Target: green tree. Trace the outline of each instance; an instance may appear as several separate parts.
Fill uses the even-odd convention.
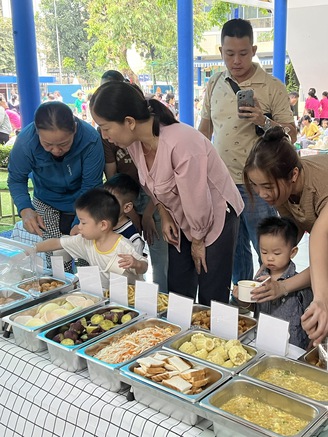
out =
[[[288,62],[290,63],[286,66],[286,76],[285,80],[286,86],[288,92],[296,91],[298,92],[300,84],[297,76],[293,66],[292,62]]]
[[[128,62],[128,49],[135,47],[136,51],[140,54],[146,65],[144,71],[152,72],[153,81],[162,80],[176,84],[177,76],[177,13],[175,0],[122,0],[115,2],[111,0],[91,0],[88,6],[90,17],[88,34],[96,40],[90,52],[90,63],[96,67],[105,69],[114,68],[129,76],[136,77]],[[196,46],[200,46],[203,32],[211,27],[205,8],[206,0],[194,0],[194,42]]]
[[[75,62],[66,63],[65,66],[70,65],[73,69],[70,73],[77,75],[86,80],[90,80],[92,76],[92,72],[87,70],[88,58],[88,53],[91,48],[93,43],[92,39],[88,39],[87,30],[87,21],[89,17],[87,9],[88,0],[41,0],[39,11],[36,15],[36,20],[38,39],[42,47],[42,53],[45,58],[48,68],[59,68],[58,61],[58,53],[56,27],[57,23],[58,37],[61,61],[67,58]],[[55,14],[55,6],[56,8],[56,17]]]
[[[0,72],[3,74],[15,74],[15,66],[14,47],[12,29],[12,24],[11,19],[0,16]]]

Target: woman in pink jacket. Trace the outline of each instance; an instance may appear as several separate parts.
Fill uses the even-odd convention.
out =
[[[163,237],[169,244],[169,290],[195,299],[199,285],[199,302],[209,306],[212,299],[228,303],[234,249],[238,232],[239,216],[243,208],[243,202],[225,165],[208,139],[192,127],[177,121],[173,115],[162,103],[155,99],[146,100],[141,92],[130,84],[122,82],[108,82],[99,87],[93,95],[90,104],[92,116],[101,129],[102,136],[122,148],[127,148],[137,168],[141,185],[151,196],[161,215]]]

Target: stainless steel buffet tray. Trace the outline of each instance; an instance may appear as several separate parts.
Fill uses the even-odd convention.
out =
[[[245,315],[238,314],[238,320],[244,324],[246,329],[242,332],[238,332],[238,339],[241,341],[247,338],[251,341],[255,339],[255,330],[257,326],[257,321],[255,318]],[[211,311],[211,307],[199,304],[193,304],[192,321],[194,316],[198,313],[202,311]],[[199,329],[209,329],[208,327],[201,324],[197,324],[192,322],[192,328]]]
[[[105,388],[111,391],[118,391],[122,388],[117,369],[122,366],[134,360],[137,356],[118,363],[111,364],[94,357],[100,350],[120,340],[120,338],[126,335],[131,334],[146,328],[156,327],[163,328],[170,328],[174,334],[178,334],[181,330],[180,326],[168,322],[157,318],[149,318],[138,321],[130,325],[113,334],[109,333],[106,337],[96,342],[91,345],[77,350],[75,354],[87,360],[87,364],[90,378],[92,382]],[[155,346],[151,346],[142,353],[138,357],[142,356],[149,351],[161,345],[164,342],[160,342]]]
[[[9,312],[14,310],[18,306],[29,301],[33,298],[27,293],[22,290],[19,291],[14,288],[3,286],[0,289],[0,318]],[[4,303],[6,299],[12,299],[8,303]],[[1,304],[1,299],[5,300],[3,304]]]
[[[314,368],[296,361],[284,357],[274,356],[264,356],[241,372],[240,375],[250,379],[255,380],[260,384],[274,388],[290,395],[294,395],[297,397],[304,397],[312,402],[318,402],[328,408],[328,378],[327,373],[318,368]],[[302,385],[299,385],[297,391],[292,391],[274,382],[267,382],[259,379],[258,376],[268,369],[277,369],[286,373],[286,374],[291,380],[296,376],[305,378],[310,381],[321,384],[326,388],[325,393],[327,397],[323,400],[319,400],[312,397],[316,394],[312,391],[312,396],[304,394],[304,390],[302,393]]]
[[[209,383],[204,388],[202,392],[194,395],[190,395],[182,393],[164,386],[149,379],[134,373],[134,368],[138,366],[137,360],[120,368],[120,373],[123,375],[124,381],[131,385],[134,394],[135,400],[175,419],[191,425],[197,424],[202,418],[198,413],[202,410],[195,405],[199,400],[231,378],[229,373],[214,368],[210,366],[200,366],[206,368],[206,373],[209,378]],[[157,352],[168,357],[177,355],[159,348],[142,357],[154,356]],[[199,363],[190,360],[186,360],[194,367],[200,367]]]
[[[144,314],[134,309],[120,305],[110,304],[94,309],[83,314],[84,319],[85,317],[88,322],[94,314],[102,314],[114,309],[121,309],[126,314],[131,311],[134,316],[130,321],[123,324],[118,324],[107,331],[105,331],[92,338],[74,346],[67,346],[59,343],[53,340],[54,336],[63,331],[64,326],[68,329],[70,324],[78,321],[82,317],[72,317],[64,323],[59,324],[54,327],[39,333],[37,336],[40,340],[46,342],[51,362],[59,367],[69,371],[74,372],[81,370],[87,366],[85,359],[75,353],[79,348],[88,346],[92,343],[106,336],[110,333],[113,333],[137,321],[144,316]]]
[[[46,344],[37,337],[39,333],[56,325],[60,321],[64,322],[72,317],[73,313],[71,312],[64,316],[59,317],[52,321],[38,326],[26,326],[16,321],[17,316],[30,316],[34,317],[39,311],[41,307],[51,303],[61,304],[68,296],[80,296],[93,301],[93,304],[85,308],[75,308],[74,312],[74,316],[80,316],[91,309],[101,305],[105,300],[101,297],[89,293],[76,291],[68,294],[65,294],[53,299],[48,300],[40,304],[32,306],[27,309],[16,312],[4,318],[3,320],[12,326],[14,337],[16,344],[30,351],[34,352],[41,351],[46,349]]]
[[[192,336],[200,333],[211,339],[219,338],[211,334],[205,330],[198,330],[192,329],[183,333],[177,337],[165,343],[164,348],[187,358],[201,363],[204,365],[210,365],[216,367],[234,374],[238,373],[256,359],[265,354],[261,351],[259,351],[255,348],[244,344],[242,344],[243,347],[252,358],[248,361],[241,365],[229,368],[222,365],[216,364],[194,356],[190,354],[182,352],[179,349],[182,344],[186,342],[190,342]]]
[[[294,437],[301,437],[310,436],[324,427],[327,417],[325,408],[276,391],[252,381],[237,376],[200,401],[200,405],[207,411],[206,418],[213,421],[215,434],[217,436],[221,435],[220,427],[228,428],[234,437],[258,437],[263,436],[276,437],[281,435],[235,415],[222,410],[221,406],[233,398],[240,395],[259,401],[286,412],[309,422],[307,425],[296,434],[293,434]]]

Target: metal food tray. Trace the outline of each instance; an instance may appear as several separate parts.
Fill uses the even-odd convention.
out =
[[[246,367],[256,359],[263,355],[264,353],[251,346],[243,344],[242,345],[248,353],[253,358],[241,365],[230,368],[225,367],[221,365],[216,364],[194,356],[190,354],[179,351],[179,347],[185,342],[190,341],[192,336],[199,333],[203,334],[209,338],[220,338],[214,335],[213,335],[206,330],[198,330],[192,329],[183,333],[177,337],[172,341],[168,341],[163,345],[164,349],[168,350],[175,353],[180,356],[183,356],[191,360],[196,361],[204,365],[210,365],[233,374],[239,373],[243,369]]]
[[[203,366],[208,369],[211,382],[207,386],[202,393],[195,395],[186,395],[157,383],[152,381],[133,372],[133,370],[138,364],[135,359],[131,364],[121,367],[120,371],[123,381],[132,386],[135,400],[160,412],[168,416],[192,426],[197,424],[203,418],[198,414],[202,411],[197,404],[198,401],[219,386],[223,384],[232,377],[229,373],[207,366]],[[159,348],[143,356],[152,356],[157,352],[168,356],[177,355]],[[191,364],[199,366],[199,363],[189,360]]]
[[[98,351],[120,339],[124,335],[131,334],[144,328],[158,326],[156,327],[165,328],[169,327],[177,334],[181,331],[181,327],[163,320],[156,318],[146,318],[146,319],[137,321],[137,322],[121,329],[117,332],[112,334],[110,333],[104,338],[89,346],[81,348],[76,351],[76,354],[87,360],[87,365],[91,381],[111,391],[118,392],[122,387],[118,370],[120,367],[131,362],[137,358],[137,357],[115,364],[110,364],[93,357]],[[138,356],[139,357],[160,346],[163,343],[160,343],[155,346],[151,347]]]
[[[8,298],[10,297],[14,299],[14,300],[6,304],[0,305],[0,318],[4,315],[8,314],[9,311],[23,303],[24,303],[32,299],[32,297],[27,293],[21,290],[22,291],[17,291],[17,290],[10,287],[8,287],[2,286],[4,287],[0,287],[0,298]]]
[[[239,314],[238,317],[239,321],[244,321],[246,324],[247,328],[248,329],[239,335],[238,334],[238,338],[241,342],[243,339],[248,338],[252,341],[255,337],[255,330],[257,326],[257,321],[255,318],[245,315],[243,315]],[[198,312],[203,311],[211,310],[211,307],[199,304],[194,304],[192,314],[194,314]],[[194,329],[208,329],[203,325],[199,325],[193,324],[190,326]]]
[[[40,303],[27,309],[16,312],[4,318],[3,320],[12,326],[15,342],[18,345],[30,351],[35,352],[43,351],[47,348],[45,343],[36,336],[41,332],[55,326],[60,321],[64,322],[72,317],[72,313],[40,326],[32,327],[23,325],[15,322],[15,318],[19,316],[24,316],[28,315],[33,316],[37,314]],[[99,306],[104,302],[104,298],[85,292],[76,291],[71,293],[65,294],[53,299],[48,300],[43,303],[57,303],[69,296],[81,296],[93,300],[94,304],[80,310],[74,311],[74,316],[81,316],[86,312],[93,308]]]
[[[72,346],[66,346],[52,340],[55,335],[60,332],[60,328],[71,323],[74,323],[82,317],[77,318],[75,314],[64,324],[62,323],[45,331],[41,332],[37,335],[37,338],[45,342],[46,342],[51,362],[59,367],[69,371],[74,372],[84,369],[87,365],[86,360],[75,353],[80,347],[85,347],[111,333],[113,333],[135,322],[141,318],[143,314],[134,309],[121,305],[110,304],[88,312],[83,315],[88,321],[94,314],[102,314],[107,311],[118,308],[122,309],[126,313],[133,312],[136,316],[130,321],[120,325],[117,325],[109,330],[102,333],[80,344]]]
[[[315,347],[298,358],[299,361],[303,362],[308,365],[325,371],[327,372],[328,370],[327,368],[319,366],[318,364],[319,362],[319,353],[318,346]]]
[[[277,390],[297,397],[304,398],[312,402],[319,403],[324,406],[328,407],[328,378],[326,372],[317,368],[313,368],[299,362],[284,357],[276,356],[264,356],[241,372],[240,375],[248,379],[255,380],[260,384],[269,387],[273,387]],[[268,368],[273,368],[297,374],[297,375],[319,383],[327,387],[327,396],[326,400],[322,401],[315,400],[314,398],[290,390],[281,386],[258,379],[258,376]]]
[[[293,437],[302,437],[314,435],[314,431],[319,431],[324,427],[327,418],[325,408],[285,394],[276,391],[252,381],[237,376],[200,401],[200,405],[204,410],[204,417],[213,421],[215,436],[221,436],[221,427],[227,428],[233,432],[233,437],[254,437],[263,436],[276,437],[280,435],[244,419],[240,417],[227,412],[220,408],[224,403],[236,396],[241,395],[249,397],[265,403],[305,420],[309,421],[308,425]]]
[[[18,291],[22,291],[26,293],[31,294],[32,297],[36,299],[40,298],[42,296],[53,296],[68,292],[68,291],[73,290],[74,286],[72,280],[55,278],[55,277],[49,275],[45,276],[40,276],[38,279],[39,284],[41,285],[48,282],[56,281],[63,284],[53,289],[45,292],[34,290],[32,292],[32,286],[30,291],[22,287],[29,284],[34,285],[32,284],[36,281],[32,279],[34,278],[29,278],[19,282],[13,285],[13,288],[17,289]]]
[[[134,368],[139,367],[137,360],[133,360],[135,361],[120,368],[120,372],[131,379],[137,379],[145,384],[145,390],[151,386],[157,389],[167,392],[169,395],[168,400],[173,399],[172,396],[176,396],[189,402],[194,403],[204,397],[220,385],[227,381],[232,376],[227,372],[223,371],[207,365],[202,366],[206,369],[209,382],[199,394],[189,395],[170,388],[164,385],[142,376],[134,372]],[[179,356],[176,354],[159,348],[159,349],[154,350],[150,353],[143,355],[143,357],[153,357],[157,352],[168,357]],[[199,366],[199,363],[192,360],[186,359],[192,366],[192,368]],[[133,388],[133,381],[131,381],[131,385]]]
[[[133,285],[128,285],[128,306],[132,308],[135,308],[135,286]],[[157,311],[158,317],[162,317],[166,315],[168,307],[167,305],[166,308],[160,310],[159,305],[157,305]],[[104,291],[104,296],[110,299],[110,293],[109,289]],[[163,296],[167,297],[168,300],[168,293],[158,292],[158,297]]]

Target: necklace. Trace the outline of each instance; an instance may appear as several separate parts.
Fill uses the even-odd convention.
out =
[[[148,156],[152,150],[152,147],[150,147],[150,148],[146,153],[143,151],[144,156]]]
[[[145,146],[145,145],[142,141],[141,145],[142,143],[142,148],[144,156],[148,156],[152,151],[156,151],[156,141],[155,136],[151,143],[149,143],[150,145],[149,151]],[[145,154],[144,149],[145,147],[147,151],[146,152]]]

